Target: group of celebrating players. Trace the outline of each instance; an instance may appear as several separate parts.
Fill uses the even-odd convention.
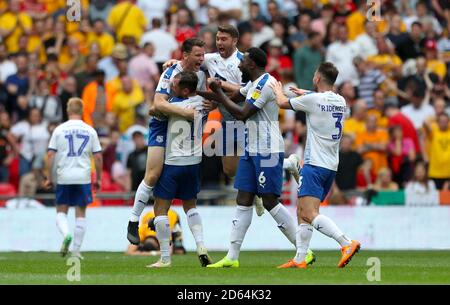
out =
[[[183,58],[179,61],[173,60],[166,63],[166,68],[160,78],[150,110],[151,116],[145,177],[137,189],[128,225],[127,238],[131,244],[139,245],[139,219],[150,198],[154,198],[154,226],[160,250],[160,260],[146,267],[158,268],[171,266],[171,233],[167,214],[174,198],[182,200],[188,224],[197,245],[197,253],[202,266],[212,268],[239,267],[239,252],[252,218],[254,204],[258,215],[268,211],[281,231],[297,250],[295,257],[278,268],[306,268],[315,261],[315,255],[309,248],[313,228],[340,243],[342,255],[337,267],[344,267],[360,248],[360,243],[347,237],[331,219],[319,213],[319,206],[331,188],[339,162],[339,145],[346,108],[345,99],[332,91],[338,72],[333,64],[324,62],[318,67],[313,80],[317,92],[310,92],[296,88],[289,88],[297,97],[289,99],[284,95],[281,83],[265,71],[268,56],[260,48],[251,48],[242,54],[236,47],[240,35],[235,27],[228,25],[219,27],[216,37],[217,53],[205,54],[204,42],[195,38],[186,40],[182,45]],[[68,103],[69,121],[57,127],[49,143],[49,154],[56,155],[57,174],[56,201],[58,209],[57,224],[64,238],[62,253],[67,253],[72,238],[67,229],[67,207],[76,204],[83,213],[78,213],[74,237],[75,252],[80,258],[79,249],[84,233],[84,208],[91,197],[90,182],[86,175],[90,154],[101,155],[95,130],[82,122],[79,116],[82,100],[74,99]],[[202,160],[202,128],[209,111],[218,106],[222,116],[222,129],[214,134],[215,152],[221,156],[225,174],[235,178],[234,187],[238,190],[236,212],[232,224],[228,254],[218,262],[213,263],[205,247],[201,217],[196,207],[196,198],[200,188],[200,164]],[[305,111],[307,120],[307,138],[303,166],[300,170],[300,158],[294,154],[284,159],[284,141],[278,125],[279,108]],[[290,172],[299,183],[297,221],[278,200],[282,190],[283,170]],[[70,179],[60,180],[60,174],[68,176],[67,167],[75,168],[77,162],[85,168],[78,180]],[[97,157],[96,167],[101,164],[101,158]],[[52,185],[50,176],[46,184]],[[89,182],[80,186],[80,181]]]

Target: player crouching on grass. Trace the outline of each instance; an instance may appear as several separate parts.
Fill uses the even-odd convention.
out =
[[[280,108],[306,112],[307,126],[307,140],[305,150],[304,165],[300,173],[300,182],[298,194],[297,212],[298,216],[298,226],[296,239],[297,243],[297,252],[295,257],[278,268],[307,268],[306,256],[314,228],[323,234],[335,240],[340,244],[342,256],[338,264],[338,268],[343,268],[360,248],[360,243],[347,237],[329,217],[319,214],[320,203],[325,199],[333,183],[339,163],[339,149],[342,136],[343,122],[346,112],[346,102],[343,97],[333,92],[333,87],[339,72],[332,63],[326,62],[321,64],[314,74],[313,82],[318,92],[312,92],[296,88],[290,88],[298,97],[288,99],[283,92],[282,84],[278,82],[271,84],[276,97],[276,101]]]
[[[150,256],[159,255],[160,247],[156,235],[154,221],[155,215],[153,211],[150,211],[143,216],[139,229],[140,245],[129,244],[125,253],[126,255],[139,256]],[[169,209],[168,214],[169,224],[171,232],[171,240],[172,242],[171,253],[176,254],[185,254],[186,251],[183,245],[182,231],[179,216],[173,209]]]
[[[67,214],[69,206],[75,206],[75,215],[76,217],[74,235],[74,243],[72,255],[82,259],[84,258],[80,254],[80,249],[86,229],[86,206],[92,202],[91,169],[91,157],[93,154],[95,164],[97,181],[94,184],[94,189],[99,190],[101,185],[102,157],[101,148],[97,133],[93,128],[82,121],[83,111],[83,101],[78,98],[71,98],[68,102],[67,107],[68,121],[56,127],[51,137],[48,147],[48,156],[47,171],[49,175],[44,183],[46,189],[52,188],[53,182],[52,171],[53,165],[55,162],[57,175],[56,180],[56,204],[57,210],[56,223],[58,228],[64,239],[61,249],[61,254],[64,258],[68,252],[72,237],[69,233]]]
[[[196,94],[198,79],[196,73],[184,71],[176,75],[171,82],[171,96],[169,102],[179,107],[196,109],[194,123],[179,116],[169,116],[168,124],[164,166],[160,177],[154,189],[155,202],[154,207],[155,218],[154,222],[156,234],[160,247],[161,257],[156,263],[146,266],[152,268],[171,267],[170,242],[170,229],[168,213],[172,200],[176,198],[183,200],[183,207],[187,217],[188,224],[193,235],[197,246],[197,253],[202,267],[206,267],[211,261],[204,243],[203,230],[201,218],[196,206],[196,198],[200,188],[200,165],[202,158],[202,146],[201,139],[203,123],[207,117],[206,113],[202,109],[203,99]]]

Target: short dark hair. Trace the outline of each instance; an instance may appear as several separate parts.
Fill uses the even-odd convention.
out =
[[[247,50],[247,51],[249,58],[260,68],[265,68],[267,64],[267,55],[262,49],[254,47],[252,47]]]
[[[182,52],[190,53],[192,50],[194,46],[200,47],[204,47],[205,46],[205,42],[197,38],[191,38],[185,40],[182,45]]]
[[[98,22],[100,22],[104,24],[105,22],[103,19],[99,18],[94,18],[96,19],[92,20],[92,24],[91,22],[92,25]]]
[[[152,21],[152,27],[155,28],[160,28],[162,24],[161,19],[157,18],[153,18]]]
[[[311,40],[318,36],[322,36],[321,35],[320,33],[315,31],[310,31],[312,32],[308,33],[308,39]]]
[[[335,82],[339,73],[339,72],[335,66],[335,65],[330,62],[324,62],[320,64],[318,68],[318,72],[323,76],[326,82],[330,85],[334,85]]]
[[[411,26],[411,28],[415,26],[419,26],[421,29],[422,27],[423,26],[421,22],[417,21],[414,21]]]
[[[196,73],[189,71],[183,71],[181,72],[174,77],[179,78],[179,85],[180,89],[183,89],[188,88],[191,93],[196,91],[198,82],[198,78],[196,74]]]
[[[239,39],[239,33],[237,29],[237,28],[232,25],[222,25],[218,27],[218,32],[221,32],[229,34],[232,38],[236,38]]]
[[[102,76],[104,77],[106,75],[104,70],[100,69],[96,69],[98,70],[94,71],[94,77],[98,77]]]
[[[136,139],[135,138],[140,136],[143,137],[144,137],[144,135],[141,131],[137,130],[138,131],[134,131],[132,134],[132,139]]]
[[[419,6],[425,6],[428,10],[427,3],[428,2],[421,0],[417,1],[417,2],[415,6],[417,8]]]
[[[53,53],[48,53],[47,56],[47,62],[53,61],[54,62],[58,62],[58,58],[57,54]]]

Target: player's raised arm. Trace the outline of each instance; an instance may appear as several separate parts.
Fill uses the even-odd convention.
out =
[[[231,94],[229,95],[229,99],[234,102],[236,103],[240,103],[244,101],[245,101],[245,97],[240,91],[240,86],[227,83],[231,86],[229,87]],[[219,96],[216,92],[210,91],[197,91],[197,94],[205,98],[206,99],[213,101],[217,101],[221,98]],[[224,82],[219,80],[210,79],[209,78],[208,83],[209,84],[214,81],[218,82],[220,83],[220,87],[224,90]]]
[[[285,109],[292,109],[292,108],[289,102],[289,98],[288,98],[284,95],[282,86],[281,82],[274,82],[269,85],[272,89],[275,95],[276,101],[280,108]]]
[[[189,120],[193,121],[195,112],[193,108],[188,108],[184,109],[177,106],[173,105],[168,102],[168,95],[159,93],[156,93],[155,96],[154,100],[154,104],[155,110],[164,114],[168,116],[175,115],[180,116]]]

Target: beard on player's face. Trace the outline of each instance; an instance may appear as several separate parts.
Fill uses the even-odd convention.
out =
[[[245,69],[241,69],[242,75],[242,83],[246,83],[250,81],[251,80],[250,75],[250,73]]]

